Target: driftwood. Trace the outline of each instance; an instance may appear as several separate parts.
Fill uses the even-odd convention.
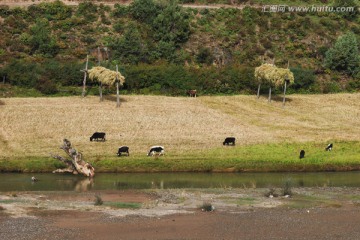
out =
[[[95,170],[91,164],[87,162],[82,159],[82,154],[72,147],[70,141],[64,138],[63,142],[63,146],[59,147],[72,159],[70,160],[65,158],[59,155],[57,155],[51,154],[52,157],[64,163],[67,167],[63,169],[58,169],[52,172],[55,173],[64,173],[66,172],[74,174],[82,174],[88,177],[93,177],[95,173]]]

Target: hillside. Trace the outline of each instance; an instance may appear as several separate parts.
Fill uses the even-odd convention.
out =
[[[150,93],[172,95],[183,95],[186,89],[195,88],[203,94],[228,94],[253,93],[256,89],[252,73],[254,67],[260,65],[262,61],[269,62],[274,61],[278,67],[289,67],[294,68],[296,84],[290,87],[290,92],[327,93],[346,91],[358,91],[360,84],[358,75],[350,76],[341,72],[324,68],[324,59],[326,51],[332,47],[339,36],[351,31],[359,38],[360,29],[358,13],[352,15],[324,12],[287,12],[275,13],[262,11],[263,4],[281,4],[310,6],[319,1],[240,1],[236,2],[214,1],[194,1],[195,5],[177,5],[173,3],[148,0],[124,1],[119,4],[109,1],[63,1],[46,2],[40,1],[9,1],[1,0],[0,5],[0,73],[7,83],[27,89],[36,89],[43,94],[52,94],[64,91],[77,94],[76,90],[69,90],[69,87],[81,85],[82,74],[79,70],[84,68],[86,55],[90,53],[90,67],[98,64],[98,57],[104,67],[114,68],[115,64],[120,64],[120,70],[127,80],[122,93]],[[20,93],[13,89],[5,88],[3,96],[16,96]],[[323,4],[331,5],[339,1],[323,1]],[[348,0],[355,6],[360,2]],[[215,5],[219,3],[227,5]]]

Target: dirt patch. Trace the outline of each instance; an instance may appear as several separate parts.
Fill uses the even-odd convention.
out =
[[[62,193],[54,192],[40,197],[44,200],[57,201],[69,201],[73,202],[90,201],[95,202],[95,196],[100,196],[103,201],[108,202],[127,202],[144,203],[153,200],[157,197],[153,194],[136,191],[130,190],[132,191],[102,191],[80,192],[75,193],[73,192],[60,192]]]
[[[265,197],[267,189],[184,189],[136,191],[132,190],[120,191],[62,192],[27,192],[7,193],[0,194],[0,206],[4,209],[0,213],[0,230],[0,239],[30,239],[41,238],[50,233],[54,235],[54,239],[74,238],[79,239],[336,239],[356,239],[360,231],[358,224],[360,217],[360,188],[299,188],[293,190],[294,195],[290,197]],[[142,205],[138,209],[125,208],[117,208],[106,206],[110,202],[118,202],[137,203]],[[201,207],[204,202],[214,205],[214,210],[209,212],[202,211]],[[94,206],[95,195],[101,195],[105,205]],[[16,226],[21,227],[21,232],[17,230]]]

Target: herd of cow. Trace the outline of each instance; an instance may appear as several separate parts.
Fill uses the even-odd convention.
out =
[[[147,155],[148,156],[160,156],[165,154],[165,151],[163,146],[152,146],[149,151]],[[90,137],[90,141],[105,141],[105,135],[107,135],[103,132],[96,132]],[[118,148],[118,150],[117,155],[120,156],[124,155],[129,156],[129,147],[127,146],[122,146]],[[235,146],[235,141],[236,141],[235,137],[228,137],[224,139],[223,145],[230,145]],[[333,143],[331,143],[324,149],[327,151],[331,151],[333,147]],[[305,151],[301,149],[299,158],[301,159],[305,157]]]
[[[147,155],[148,156],[161,156],[165,154],[165,151],[163,146],[152,146],[149,151]],[[102,132],[96,132],[90,137],[90,141],[106,141],[106,133]],[[118,148],[117,156],[122,156],[124,155],[129,156],[129,147],[127,146],[122,146]],[[223,145],[235,145],[235,138],[233,137],[228,137],[224,140]]]

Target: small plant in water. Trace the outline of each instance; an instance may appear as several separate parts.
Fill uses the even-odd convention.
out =
[[[287,178],[284,183],[283,190],[283,196],[288,196],[286,195],[291,196],[292,194],[292,180],[289,178]]]
[[[95,195],[95,201],[94,205],[97,206],[99,206],[103,204],[103,201],[100,195]]]
[[[209,211],[214,211],[215,209],[214,205],[213,207],[212,204],[208,202],[204,202],[202,206],[200,207],[202,211],[211,212]]]

